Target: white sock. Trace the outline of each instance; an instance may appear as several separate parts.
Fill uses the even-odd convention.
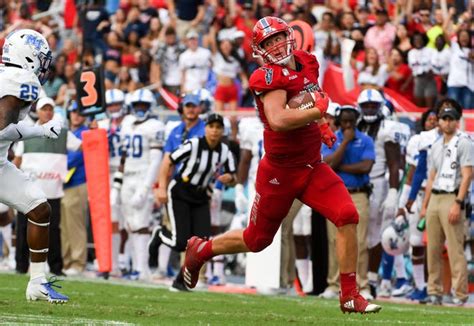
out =
[[[9,253],[12,247],[12,228],[11,224],[6,225],[8,226],[0,227],[0,230],[2,234],[4,243],[7,245],[9,251]]]
[[[302,288],[307,282],[308,280],[308,272],[309,260],[307,259],[296,259],[295,263],[298,273]]]
[[[37,280],[42,282],[45,278],[45,276],[46,262],[30,262],[30,281]]]
[[[417,289],[422,290],[426,287],[425,275],[424,270],[424,264],[414,264],[413,267],[413,276],[415,285]]]
[[[407,279],[407,276],[405,266],[404,256],[402,255],[396,255],[394,259],[394,266],[397,279],[398,278],[402,278]]]
[[[303,291],[306,293],[312,292],[313,290],[313,281],[312,264],[312,260],[308,259],[308,267],[307,280],[305,284],[303,284]]]
[[[112,270],[115,271],[119,271],[120,267],[119,258],[120,240],[121,241],[119,233],[113,233],[112,236]]]
[[[381,284],[382,289],[383,287],[387,288],[391,288],[391,280],[388,280],[382,279]]]
[[[224,261],[224,256],[222,255],[220,255],[213,258],[214,266],[213,271],[213,275],[217,276],[222,280],[224,276],[224,266],[225,268]]]
[[[368,274],[368,278],[369,282],[373,283],[377,283],[378,281],[378,274],[374,272],[369,271]]]
[[[128,269],[129,265],[129,260],[127,255],[125,254],[119,254],[118,257],[118,265],[120,269]]]
[[[136,269],[140,274],[140,279],[145,279],[149,278],[150,274],[148,263],[149,254],[148,249],[148,243],[150,239],[150,234],[134,234],[134,244],[135,250],[134,250],[136,261]]]
[[[158,266],[158,270],[165,275],[167,274],[167,268],[169,263],[169,259],[171,252],[171,248],[165,245],[160,245],[159,249]]]

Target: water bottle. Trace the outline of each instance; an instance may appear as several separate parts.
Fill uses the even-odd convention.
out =
[[[426,224],[426,220],[427,219],[423,218],[421,219],[420,219],[417,225],[417,230],[420,230],[418,231],[423,232],[425,230]]]

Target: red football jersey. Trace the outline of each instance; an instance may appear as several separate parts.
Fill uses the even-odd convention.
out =
[[[320,160],[321,137],[319,127],[316,122],[312,122],[305,126],[294,130],[276,132],[271,129],[264,111],[262,102],[259,96],[265,92],[277,89],[284,89],[287,93],[287,100],[302,92],[310,92],[319,89],[318,81],[319,69],[319,65],[315,56],[303,51],[294,51],[294,56],[297,62],[298,70],[294,70],[287,67],[274,64],[266,64],[258,69],[251,75],[249,83],[250,89],[254,92],[258,113],[264,125],[264,141],[265,155],[273,162],[280,165],[289,166],[294,166],[310,164]]]

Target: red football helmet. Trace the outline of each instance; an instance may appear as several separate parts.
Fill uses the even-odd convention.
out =
[[[252,43],[253,55],[257,57],[261,57],[265,63],[279,64],[282,65],[286,64],[291,56],[293,51],[296,47],[296,43],[293,34],[293,29],[283,20],[277,17],[267,16],[259,20],[254,27],[253,32],[253,41]],[[266,39],[278,33],[286,33],[286,40],[278,43],[266,50],[261,45]],[[285,50],[283,54],[280,50],[283,46]]]

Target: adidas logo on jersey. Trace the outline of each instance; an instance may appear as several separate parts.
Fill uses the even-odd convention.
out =
[[[275,178],[272,179],[268,182],[275,185],[279,185],[280,184],[278,180]]]
[[[305,76],[304,80],[304,84],[306,84],[310,82]]]

